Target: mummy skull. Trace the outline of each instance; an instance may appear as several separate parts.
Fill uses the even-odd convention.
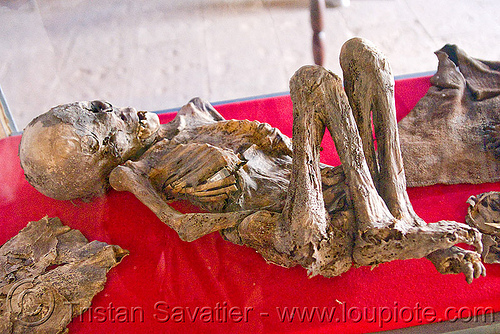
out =
[[[78,102],[56,107],[32,120],[25,129],[22,138],[19,152],[21,164],[27,179],[37,190],[50,197],[62,200],[81,198],[85,199],[103,194],[108,186],[108,176],[112,169],[125,161],[138,155],[154,141],[159,128],[159,120],[157,114],[138,112],[132,108],[116,108],[103,101],[94,101],[90,102]]]

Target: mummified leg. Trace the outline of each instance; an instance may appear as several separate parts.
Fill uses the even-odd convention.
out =
[[[407,214],[413,211],[405,193],[404,179],[404,175],[399,181],[394,181],[387,194],[395,196],[392,201],[388,201],[393,209],[397,209],[395,218],[375,187],[363,150],[362,140],[359,134],[356,122],[339,78],[321,67],[307,66],[300,69],[294,77],[297,89],[301,95],[300,100],[307,101],[310,107],[327,126],[334,140],[349,187],[358,225],[358,233],[353,254],[354,261],[359,265],[371,265],[398,259],[419,258],[439,249],[448,248],[459,242],[479,244],[480,237],[477,231],[465,225],[452,222],[441,222],[434,224],[417,224],[413,214]],[[402,171],[391,159],[396,159],[397,155],[388,143],[382,143],[385,148],[384,155],[388,152],[392,158],[387,162],[383,157],[379,158],[380,164],[388,164],[389,175],[399,177]],[[401,210],[407,204],[409,209]],[[295,91],[291,85],[291,92]],[[393,195],[391,187],[395,189]]]
[[[319,167],[320,149],[321,140],[324,134],[325,126],[321,119],[314,117],[314,112],[308,109],[307,101],[301,95],[296,93],[294,77],[290,82],[291,96],[294,107],[293,112],[294,121],[293,126],[293,159],[292,172],[285,207],[283,211],[283,223],[280,229],[283,233],[282,238],[290,243],[286,246],[295,248],[300,257],[308,257],[311,253],[316,251],[321,241],[327,238],[326,230],[328,221],[321,190],[321,176]]]
[[[289,266],[299,264],[307,269],[311,275],[320,274],[327,277],[339,275],[349,269],[352,263],[352,249],[355,227],[355,221],[351,209],[341,210],[330,217],[326,210],[323,198],[320,165],[320,147],[325,129],[325,120],[315,103],[303,88],[309,84],[307,75],[299,70],[290,81],[291,96],[293,104],[293,159],[292,172],[285,205],[283,212],[279,214],[260,211],[248,217],[239,225],[238,230],[242,243],[254,248],[268,260],[280,265]]]
[[[400,149],[394,99],[394,82],[389,64],[383,55],[370,42],[358,38],[354,38],[345,43],[341,52],[340,60],[344,75],[345,88],[361,137],[370,172],[380,195],[396,220],[394,224],[389,222],[380,230],[380,224],[373,224],[370,220],[360,221],[359,234],[354,253],[355,261],[359,264],[372,264],[396,258],[422,257],[435,250],[444,249],[456,243],[458,239],[471,243],[476,243],[480,247],[477,231],[468,229],[461,224],[443,221],[436,224],[428,225],[415,214],[406,191],[406,181]],[[372,116],[378,148],[375,152],[371,122]],[[399,247],[404,248],[404,251],[394,251]]]
[[[411,217],[415,225],[422,225],[426,224],[414,212],[406,192],[406,181],[400,147],[394,98],[394,81],[389,63],[383,54],[376,49],[370,42],[359,38],[353,38],[343,45],[340,56],[340,61],[344,76],[344,87],[358,127],[365,155],[373,180],[378,191],[394,218],[401,219],[404,215],[408,222]],[[377,141],[377,154],[375,150],[371,121],[372,117]]]
[[[370,171],[380,195],[384,200],[392,214],[400,221],[397,227],[403,232],[404,238],[416,240],[419,234],[436,233],[443,228],[463,227],[453,222],[444,222],[428,225],[416,215],[409,200],[406,190],[406,181],[400,147],[394,98],[394,82],[389,64],[383,54],[376,49],[370,42],[358,38],[354,38],[345,43],[341,51],[340,60],[344,75],[344,86],[357,123]],[[463,272],[469,284],[473,279],[486,274],[478,253],[453,246],[449,248],[439,249],[425,256],[436,266],[440,273],[453,274]],[[357,244],[355,255],[358,262],[365,263],[370,262],[370,257],[365,257],[365,252],[371,253],[379,247],[373,247],[360,238]],[[378,148],[376,155],[371,124],[372,116]],[[453,236],[448,237],[452,242]]]
[[[360,222],[368,221],[381,227],[385,227],[393,221],[393,217],[382,199],[378,194],[372,180],[368,166],[364,156],[362,144],[355,121],[342,86],[341,80],[334,74],[318,66],[304,66],[296,72],[291,82],[291,93],[296,90],[298,99],[307,105],[321,122],[327,125],[335,143],[337,151],[342,162],[343,169],[349,184],[355,210]]]
[[[321,143],[325,130],[326,125],[324,117],[318,111],[317,100],[313,100],[304,87],[308,87],[311,83],[305,74],[299,69],[290,80],[290,92],[293,105],[293,161],[291,177],[282,219],[277,231],[280,239],[285,241],[282,245],[291,249],[299,262],[314,274],[320,273],[326,276],[338,275],[349,268],[351,264],[351,256],[353,232],[355,228],[353,219],[344,213],[331,217],[327,214],[323,198],[320,165],[320,155]]]

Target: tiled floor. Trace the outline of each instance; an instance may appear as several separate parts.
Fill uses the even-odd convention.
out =
[[[2,0],[0,4],[0,84],[19,128],[23,128],[33,117],[58,104],[87,99],[105,99],[118,106],[128,105],[145,110],[156,110],[181,106],[194,96],[200,96],[211,101],[217,101],[287,91],[289,77],[302,65],[312,63],[308,0],[99,0]],[[447,43],[456,43],[471,56],[491,60],[500,60],[500,0],[352,0],[349,7],[327,9],[325,25],[327,50],[326,66],[339,74],[338,53],[343,42],[354,35],[371,39],[387,54],[396,75],[436,70],[437,61],[433,53]]]

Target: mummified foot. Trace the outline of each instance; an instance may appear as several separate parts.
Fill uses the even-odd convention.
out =
[[[428,255],[427,257],[435,266],[438,271],[442,274],[453,274],[464,273],[466,278],[467,283],[471,284],[472,280],[481,276],[486,276],[486,270],[484,266],[481,262],[481,258],[479,254],[473,251],[465,250],[458,247],[454,246],[450,248],[436,251]]]
[[[357,237],[353,255],[354,260],[357,265],[376,265],[383,262],[387,262],[398,259],[422,258],[436,251],[448,249],[458,243],[464,243],[475,246],[477,251],[480,253],[482,249],[481,238],[481,233],[476,229],[464,224],[448,221],[442,221],[421,226],[414,226],[408,227],[403,221],[397,221],[392,227],[382,228],[373,228],[359,233]]]

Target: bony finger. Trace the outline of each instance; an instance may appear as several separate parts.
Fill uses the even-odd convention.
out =
[[[189,186],[195,186],[199,181],[205,177],[205,175],[211,173],[212,167],[205,163],[198,163],[198,160],[194,159],[194,163],[191,162],[180,167],[176,173],[177,177],[173,178],[169,181],[170,185],[174,190],[174,191],[178,191],[182,188]]]
[[[201,202],[219,202],[228,198],[228,194],[224,193],[222,193],[222,194],[210,196],[206,196],[198,197],[196,198]]]
[[[236,179],[234,175],[230,174],[229,173],[226,169],[223,169],[217,173],[213,176],[207,180],[207,182],[200,185],[196,186],[195,190],[198,191],[204,191],[228,186],[236,183]],[[224,175],[220,175],[223,170],[225,173]],[[213,181],[210,180],[215,180]]]
[[[463,267],[463,271],[466,277],[466,282],[469,284],[471,284],[474,278],[474,269],[472,263],[468,262],[467,264],[466,262],[464,269]]]
[[[484,265],[482,264],[484,263],[480,263],[481,267],[481,274],[484,278],[486,275],[486,269]]]
[[[473,245],[475,248],[475,252],[479,254],[481,254],[483,250],[482,238],[482,234],[477,230],[478,229],[472,228],[472,230],[474,234],[474,241]]]
[[[479,278],[482,274],[483,270],[484,267],[483,267],[481,262],[473,262],[474,270],[474,277],[475,279]]]
[[[177,147],[168,153],[158,167],[154,168],[150,174],[150,178],[164,179],[164,187],[170,186],[170,188],[173,188],[172,184],[184,176],[194,167],[189,167],[196,163],[196,159],[193,159],[193,153],[197,154],[199,151],[199,147],[192,145],[178,145]]]

